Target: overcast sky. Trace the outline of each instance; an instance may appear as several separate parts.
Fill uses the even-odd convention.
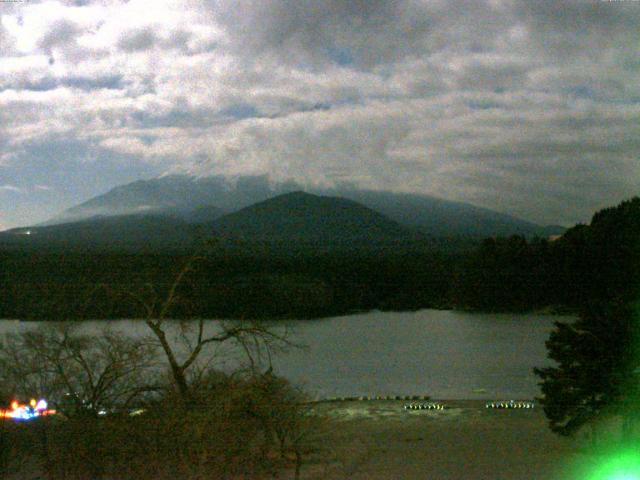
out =
[[[0,2],[0,228],[35,223],[117,185],[170,172],[203,175],[269,174],[272,178],[319,184],[348,181],[366,187],[424,193],[492,208],[541,223],[571,224],[588,220],[595,210],[640,193],[640,1],[562,0],[200,0],[98,0],[5,2]]]

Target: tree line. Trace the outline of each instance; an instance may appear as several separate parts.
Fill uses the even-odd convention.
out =
[[[457,273],[452,290],[452,302],[459,307],[474,310],[497,311],[525,311],[551,306],[578,313],[584,305],[596,301],[607,301],[621,298],[625,301],[633,298],[640,290],[640,272],[638,268],[640,257],[638,242],[640,235],[640,197],[621,202],[618,206],[601,210],[594,215],[589,225],[576,225],[555,240],[539,239],[528,240],[519,236],[486,239],[462,264]]]
[[[371,309],[400,310],[447,307],[454,266],[458,259],[456,254],[436,249],[328,250],[275,250],[250,245],[228,251],[219,248],[203,249],[193,270],[180,287],[181,301],[171,306],[171,318],[311,318],[344,314]],[[122,291],[150,293],[149,286],[153,286],[156,294],[162,296],[168,292],[170,282],[188,259],[187,255],[159,253],[77,252],[11,252],[0,253],[0,318],[15,318],[29,320],[49,320],[62,319],[72,311],[74,318],[142,318],[145,312],[140,303],[116,293]]]
[[[556,262],[555,271],[564,284],[556,285],[558,298],[577,310],[577,319],[570,322],[557,322],[546,344],[549,356],[554,362],[554,366],[534,369],[539,378],[542,392],[541,401],[551,429],[558,434],[570,436],[590,425],[592,441],[596,444],[599,426],[620,420],[622,446],[637,449],[638,425],[640,418],[640,198],[635,198],[596,213],[589,226],[581,225],[568,231],[551,250],[551,258]]]
[[[576,225],[555,240],[543,238],[528,239],[521,236],[489,238],[477,243],[469,239],[441,239],[427,244],[392,248],[323,249],[290,245],[277,248],[251,243],[235,248],[219,247],[203,250],[197,266],[181,288],[182,303],[172,306],[172,318],[204,317],[217,318],[313,318],[374,309],[387,310],[410,310],[424,308],[456,308],[477,311],[520,312],[552,307],[557,311],[577,312],[586,301],[629,295],[638,289],[640,271],[634,268],[639,254],[634,242],[638,235],[639,199],[635,198],[596,213],[589,225]],[[159,295],[167,292],[170,281],[187,259],[187,255],[156,252],[138,253],[93,251],[53,252],[0,251],[0,317],[41,320],[64,318],[65,312],[72,311],[75,318],[140,318],[145,315],[139,303],[113,295],[114,291],[142,291],[152,284]]]

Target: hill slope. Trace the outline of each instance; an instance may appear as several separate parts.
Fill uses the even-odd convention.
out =
[[[214,214],[205,220],[211,220],[221,215],[267,199],[279,194],[298,189],[298,187],[284,184],[272,188],[264,177],[242,177],[233,184],[221,177],[199,178],[175,175],[156,178],[148,180],[142,180],[119,186],[63,212],[58,216],[50,220],[46,224],[68,223],[97,216],[137,214],[143,213],[174,216],[184,219],[192,223],[200,223],[203,219],[204,207],[210,210],[207,214]]]
[[[413,237],[406,228],[365,206],[344,198],[319,196],[302,192],[295,192],[285,194],[263,201],[222,217],[210,224],[214,230],[225,235],[261,241],[286,242],[299,242],[325,245],[330,244],[339,244],[362,243],[373,244],[383,242],[409,240]]]
[[[0,233],[0,246],[17,248],[60,249],[82,250],[86,249],[117,250],[162,250],[175,248],[182,249],[195,245],[196,229],[182,220],[165,216],[133,214],[107,217],[99,216],[75,222],[53,225],[14,229]]]
[[[468,204],[450,201],[428,196],[414,194],[379,191],[350,189],[336,190],[336,194],[363,204],[387,216],[404,225],[414,227],[425,233],[434,236],[446,236],[457,235],[478,237],[505,236],[516,234],[528,236],[546,236],[562,233],[565,229],[561,227],[545,227],[505,214]]]
[[[289,248],[295,244],[316,247],[347,246],[372,246],[417,240],[419,236],[403,226],[368,208],[350,200],[334,197],[324,197],[301,192],[295,192],[278,196],[246,207],[236,212],[219,217],[219,208],[203,207],[190,212],[188,219],[201,222],[191,223],[174,216],[175,210],[166,210],[165,215],[137,214],[109,216],[99,216],[70,223],[14,229],[0,234],[0,246],[19,248],[81,249],[155,251],[166,250],[188,250],[196,247],[198,240],[217,236],[229,240],[241,239],[245,242],[269,243]]]

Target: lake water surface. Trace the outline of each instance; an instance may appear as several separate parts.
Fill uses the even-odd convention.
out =
[[[569,321],[573,319],[548,315],[480,314],[451,311],[423,310],[415,312],[373,312],[319,320],[288,322],[295,343],[307,345],[302,349],[292,349],[273,358],[274,371],[303,386],[313,397],[429,394],[434,398],[449,399],[481,398],[486,399],[527,399],[539,395],[538,379],[532,372],[533,367],[549,365],[544,344],[556,320]],[[146,326],[140,321],[122,320],[108,323],[118,329],[134,335],[146,334]],[[0,321],[0,333],[32,328],[36,324],[14,321]],[[99,332],[108,322],[84,322],[83,329]]]

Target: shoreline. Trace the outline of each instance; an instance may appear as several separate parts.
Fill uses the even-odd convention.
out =
[[[319,438],[319,445],[302,469],[302,480],[350,478],[356,480],[468,480],[489,479],[512,480],[566,480],[564,470],[580,453],[581,440],[561,437],[551,432],[541,408],[500,410],[486,409],[484,400],[446,400],[449,408],[442,410],[407,411],[402,409],[403,401],[380,401],[324,402],[317,405],[318,411],[325,414],[328,419],[325,433]]]
[[[263,317],[248,317],[238,318],[234,317],[206,318],[205,321],[248,321],[281,323],[294,322],[307,322],[320,321],[338,318],[344,318],[375,313],[390,313],[405,314],[428,310],[452,312],[457,312],[463,314],[494,315],[531,315],[569,317],[575,316],[579,313],[563,306],[552,305],[544,307],[526,310],[481,310],[452,306],[426,306],[417,308],[399,309],[382,309],[378,308],[331,312],[316,316],[303,316],[293,317],[285,316]],[[72,318],[63,320],[47,318],[0,318],[0,321],[22,322],[26,323],[43,322],[92,322],[133,321],[144,321],[146,317],[131,317],[129,318]],[[168,321],[197,321],[202,319],[195,317],[177,317],[164,319]]]

